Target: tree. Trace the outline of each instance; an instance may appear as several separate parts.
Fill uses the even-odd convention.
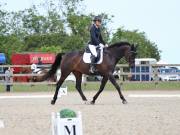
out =
[[[148,39],[147,38],[144,32],[140,32],[137,30],[129,31],[131,30],[126,30],[123,28],[119,28],[113,35],[111,43],[122,41],[127,41],[131,43],[132,44],[136,44],[138,48],[137,51],[137,57],[142,58],[154,58],[158,60],[160,59],[160,52],[161,52],[158,48],[156,44]]]
[[[63,33],[49,33],[45,34],[35,34],[27,36],[24,39],[25,49],[26,51],[30,51],[37,50],[44,47],[49,47],[47,46],[51,47],[52,46],[57,47],[55,46],[62,48],[63,44],[67,41],[65,40],[67,36],[67,35]]]
[[[31,7],[33,8],[26,9],[23,13],[22,19],[23,25],[23,26],[26,30],[28,34],[40,34],[45,33],[46,30],[44,30],[44,22],[46,22],[46,18],[44,16],[40,15],[38,11],[37,10],[36,6]]]
[[[85,45],[84,42],[80,35],[71,35],[67,37],[66,37],[65,41],[62,47],[63,52],[67,52],[77,50],[83,50],[81,49],[85,48],[86,43]]]
[[[24,44],[14,35],[9,35],[11,36],[7,35],[9,36],[0,36],[0,51],[6,54],[7,58],[7,62],[10,63],[10,58],[12,53],[22,52],[24,49]]]
[[[7,34],[8,28],[8,22],[7,24],[8,20],[8,15],[10,14],[3,9],[2,10],[2,6],[0,2],[0,35],[2,35]]]
[[[13,52],[33,51],[37,51],[64,52],[75,50],[80,50],[84,49],[90,39],[89,29],[92,24],[92,20],[96,14],[84,14],[83,10],[82,1],[84,0],[45,0],[42,4],[38,5],[33,5],[31,8],[20,11],[14,12],[9,12],[3,9],[0,2],[0,51],[7,53],[9,59]],[[120,28],[113,35],[110,39],[111,32],[108,28],[108,24],[111,23],[112,16],[105,13],[100,14],[103,20],[101,30],[102,28],[102,35],[106,43],[110,42],[112,43],[122,41],[126,41],[138,44],[138,57],[149,57],[156,58],[158,61],[160,58],[160,52],[154,42],[148,40],[144,32],[140,32],[137,30],[131,31]],[[46,12],[41,13],[42,9]]]

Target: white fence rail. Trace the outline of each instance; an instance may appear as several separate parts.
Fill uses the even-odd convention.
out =
[[[124,69],[129,67],[128,66],[127,64],[119,64],[115,67],[118,67],[120,71],[118,74],[120,78],[120,79],[125,76],[140,75],[148,75],[156,77],[162,74],[157,71],[159,70],[155,70],[159,67],[166,67],[164,66],[173,67],[180,67],[180,64],[154,64],[148,65],[150,64],[136,65],[137,66],[141,66],[139,67],[146,66],[150,66],[154,69],[153,72],[141,72],[139,73],[125,72]],[[54,84],[57,82],[52,82],[48,81],[50,82],[12,82],[14,86],[15,85],[34,85],[39,84],[37,85],[41,84],[40,85]],[[37,76],[43,76],[40,74],[26,73],[22,74],[24,73],[21,73],[17,74],[12,74],[12,77],[17,77],[30,76],[28,77]],[[16,67],[25,68],[29,68],[32,66],[30,65],[0,65],[0,68],[10,67],[13,68],[18,68]],[[179,81],[180,79],[180,72],[176,72],[178,73],[164,73],[164,75],[173,75],[175,74],[179,76]],[[50,68],[51,65],[41,65],[39,66],[38,67],[46,68]],[[1,78],[6,76],[7,75],[3,73],[1,74],[0,75]],[[1,80],[0,85],[4,85],[4,82],[2,81]],[[155,82],[160,81],[158,80],[154,80]]]

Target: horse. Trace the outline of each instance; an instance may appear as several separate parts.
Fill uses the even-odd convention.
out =
[[[74,51],[66,53],[63,56],[60,52],[56,57],[55,60],[47,74],[43,75],[39,81],[43,81],[49,78],[55,74],[57,69],[60,68],[61,70],[61,76],[59,80],[56,85],[56,88],[53,99],[51,100],[51,104],[54,105],[57,99],[59,89],[63,83],[64,81],[71,72],[75,75],[76,81],[76,86],[75,86],[81,97],[83,101],[87,102],[87,99],[83,93],[81,88],[82,78],[82,74],[93,75],[100,75],[104,78],[102,78],[100,87],[98,91],[93,98],[93,100],[89,103],[91,104],[95,104],[96,100],[100,94],[103,90],[108,80],[114,85],[118,92],[123,104],[126,104],[127,102],[123,95],[121,91],[121,88],[116,81],[113,75],[114,70],[116,65],[121,58],[124,57],[129,64],[130,68],[131,67],[135,66],[136,48],[136,46],[127,42],[119,42],[104,48],[103,56],[103,60],[101,64],[97,64],[96,66],[97,72],[93,73],[89,72],[90,65],[86,63],[84,63],[83,59],[83,55],[84,51]]]

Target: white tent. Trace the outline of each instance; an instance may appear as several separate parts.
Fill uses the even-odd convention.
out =
[[[161,60],[156,63],[158,64],[168,64],[168,63],[162,60]]]

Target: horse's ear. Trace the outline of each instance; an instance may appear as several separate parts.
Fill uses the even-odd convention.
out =
[[[132,44],[131,47],[131,51],[133,51],[136,56],[137,54],[137,44]]]
[[[139,47],[138,46],[138,44],[135,44],[135,48]]]
[[[138,44],[135,44],[134,47],[135,55],[137,55]]]
[[[137,52],[138,46],[138,44],[135,45],[135,49]]]
[[[131,44],[131,50],[133,51],[135,49],[135,45],[133,44]]]
[[[136,44],[132,44],[133,46],[133,50],[136,51],[138,47],[138,45]]]

